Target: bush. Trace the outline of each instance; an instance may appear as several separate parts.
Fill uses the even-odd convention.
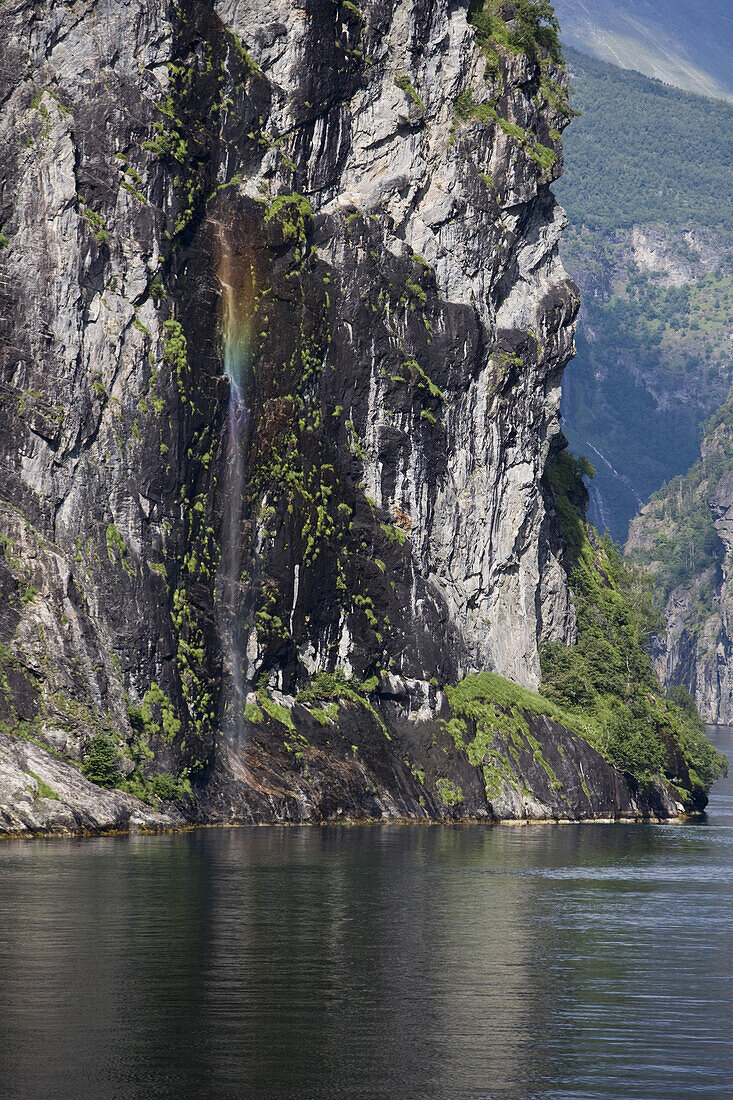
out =
[[[562,52],[558,33],[559,27],[553,6],[548,0],[512,0],[511,4],[503,0],[470,0],[467,20],[475,27],[477,43],[491,59],[494,54],[493,47],[497,43],[536,59],[542,51],[546,52],[554,62],[562,63]]]
[[[665,760],[665,753],[659,737],[651,723],[635,720],[629,709],[620,707],[617,714],[609,725],[605,750],[605,757],[621,771],[636,778],[642,786],[648,786],[662,771]]]
[[[177,779],[170,773],[161,772],[156,775],[151,784],[153,794],[162,800],[169,801],[176,801],[181,799],[186,791],[186,785]]]
[[[108,736],[100,733],[94,736],[89,744],[82,768],[84,775],[92,782],[104,788],[110,788],[115,787],[120,777],[117,754],[115,747]]]

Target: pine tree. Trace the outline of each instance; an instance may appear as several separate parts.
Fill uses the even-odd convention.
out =
[[[102,787],[109,788],[114,787],[119,779],[119,771],[116,751],[110,739],[104,734],[96,734],[91,741],[82,768],[83,772],[90,781]]]

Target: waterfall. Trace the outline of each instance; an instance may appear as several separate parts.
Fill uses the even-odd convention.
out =
[[[630,491],[634,498],[638,507],[641,508],[644,502],[636,490],[626,476],[617,471],[606,456],[588,440],[583,439],[582,443],[592,451],[603,462],[615,479],[619,481]]]
[[[219,631],[225,662],[224,728],[230,733],[238,734],[242,731],[245,696],[245,683],[243,665],[245,639],[240,619],[240,598],[243,563],[242,538],[243,499],[245,484],[248,417],[247,406],[247,385],[251,354],[250,335],[252,312],[252,274],[250,265],[232,247],[232,227],[214,221],[219,249],[218,278],[221,289],[221,328],[224,371],[229,383],[229,389],[223,493],[223,515],[221,557],[218,590]]]

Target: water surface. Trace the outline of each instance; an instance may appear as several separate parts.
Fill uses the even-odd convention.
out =
[[[0,843],[0,1096],[4,1098],[350,1098],[617,1097],[642,1099],[733,1095],[733,781],[715,789],[706,824],[658,826],[255,828],[201,831],[175,836]],[[716,742],[733,755],[733,730],[717,729]]]

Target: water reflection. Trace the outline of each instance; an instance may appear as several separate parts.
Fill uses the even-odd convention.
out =
[[[0,846],[0,1093],[8,1097],[532,1097],[725,1095],[733,1063],[731,977],[733,950],[733,785],[725,783],[712,800],[707,826],[540,826],[528,829],[484,828],[233,829],[175,836],[72,842],[10,843]],[[718,731],[718,743],[731,745],[729,731]]]

